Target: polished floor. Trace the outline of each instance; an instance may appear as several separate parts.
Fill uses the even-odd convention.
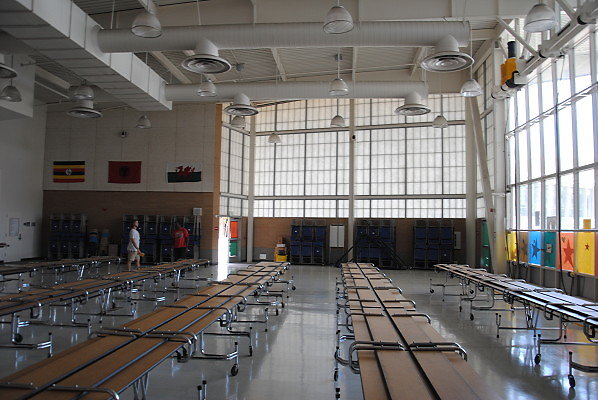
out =
[[[192,360],[180,364],[174,359],[163,362],[149,374],[149,399],[198,399],[197,385],[207,381],[207,399],[334,399],[333,358],[335,343],[335,281],[339,271],[332,267],[308,266],[292,266],[290,272],[294,277],[297,290],[290,293],[287,305],[278,316],[271,313],[267,333],[263,324],[254,324],[253,357],[248,357],[247,338],[240,338],[240,368],[237,376],[230,376],[232,361],[218,360]],[[418,310],[430,314],[433,326],[448,340],[460,343],[468,353],[468,362],[502,399],[596,399],[598,392],[597,375],[574,371],[577,387],[570,389],[567,377],[568,372],[567,353],[572,350],[577,361],[598,366],[598,355],[595,346],[546,346],[542,348],[542,362],[538,365],[534,364],[535,341],[530,332],[504,330],[496,337],[495,313],[491,312],[475,312],[475,319],[470,321],[468,308],[459,313],[459,297],[446,297],[444,302],[440,293],[429,294],[429,280],[444,281],[443,276],[430,271],[386,271],[407,297],[416,301]],[[31,326],[22,328],[25,343],[43,339],[52,330],[56,353],[84,339],[88,336],[85,328]],[[4,376],[46,358],[45,350],[24,350],[0,349],[0,367]],[[362,399],[359,376],[353,374],[347,369],[342,369],[339,380],[341,399]],[[242,264],[204,267],[196,272],[196,276],[222,278]],[[230,349],[235,339],[210,337],[206,340],[207,350],[222,352]],[[503,313],[503,324],[525,324],[521,313]],[[131,317],[103,317],[102,326],[119,326]],[[194,289],[196,281],[182,282],[190,289],[167,293],[167,302]],[[568,328],[568,340],[582,340],[583,336],[578,326]],[[141,301],[137,315],[153,310],[155,302]],[[9,340],[9,325],[1,324],[0,333],[3,343]],[[56,308],[56,320],[68,320],[68,310]],[[99,318],[91,316],[93,330],[99,327]],[[127,390],[121,398],[132,399],[132,390]],[[90,301],[82,310],[93,310],[94,304]],[[257,317],[262,308],[256,307],[253,313]],[[79,318],[82,322],[88,317],[80,314]],[[46,282],[54,277],[45,275]]]

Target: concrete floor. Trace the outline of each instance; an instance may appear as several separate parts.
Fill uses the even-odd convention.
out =
[[[186,363],[177,363],[174,359],[163,362],[149,374],[149,399],[197,399],[197,385],[207,380],[207,399],[334,399],[333,368],[333,354],[335,346],[335,279],[339,273],[334,267],[306,266],[292,266],[290,272],[294,277],[297,290],[292,292],[286,307],[279,316],[271,315],[268,332],[264,331],[264,325],[255,325],[254,350],[253,357],[248,357],[247,338],[240,338],[240,370],[237,376],[230,376],[231,361],[211,360],[191,360]],[[443,302],[440,293],[429,294],[429,280],[443,281],[444,277],[429,271],[385,271],[408,297],[416,302],[418,311],[431,315],[433,325],[447,340],[460,343],[468,353],[469,363],[496,392],[500,399],[585,399],[596,398],[598,383],[596,375],[575,371],[576,389],[569,389],[567,355],[568,348],[573,350],[576,361],[598,366],[598,354],[594,346],[543,346],[541,365],[534,364],[535,341],[530,332],[503,330],[497,339],[494,312],[475,312],[475,321],[470,321],[468,308],[459,313],[459,301],[457,297],[449,297]],[[55,353],[87,338],[87,330],[83,328],[31,326],[22,329],[25,343],[46,338],[49,331],[53,332]],[[46,358],[45,350],[17,350],[0,349],[0,367],[4,376]],[[342,399],[355,400],[362,398],[359,377],[342,366],[339,382]],[[220,280],[230,271],[242,267],[242,264],[204,267],[196,272],[196,276],[213,276]],[[233,339],[209,337],[207,341],[207,350],[225,351],[232,346]],[[515,315],[508,312],[503,315],[503,323],[522,325],[524,320],[520,312]],[[102,326],[117,326],[127,321],[129,317],[103,317]],[[582,340],[583,335],[578,327],[572,325],[568,330],[568,340]],[[139,303],[138,316],[153,309],[154,302]],[[3,323],[0,329],[1,342],[8,342],[9,327]],[[68,319],[67,310],[56,308],[56,320]],[[99,319],[91,316],[94,330],[99,327]],[[121,398],[132,399],[132,390],[127,390]],[[184,282],[190,289],[181,293],[193,291],[193,282]],[[90,301],[84,308],[92,311],[95,303]],[[167,293],[168,301],[175,299],[176,293]],[[43,277],[47,284],[53,279],[52,275]],[[79,316],[83,322],[88,316]]]

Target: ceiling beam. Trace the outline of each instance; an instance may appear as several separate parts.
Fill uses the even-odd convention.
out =
[[[283,82],[287,80],[286,72],[283,65],[277,48],[271,48],[271,52],[277,68],[279,74]]]
[[[474,64],[471,69],[475,72],[490,53],[494,47],[495,41],[499,38],[505,28],[499,24],[493,29],[494,34],[484,42],[472,57],[475,59]],[[511,22],[511,20],[504,20],[507,24]]]
[[[412,76],[412,78],[419,67],[419,63],[426,53],[426,47],[419,47],[414,56],[413,60],[413,64],[410,69],[410,76]]]
[[[152,51],[151,54],[176,78],[182,83],[189,84],[193,82],[169,59],[160,51]]]

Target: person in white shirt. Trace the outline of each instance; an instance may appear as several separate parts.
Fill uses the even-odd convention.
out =
[[[140,235],[137,229],[139,225],[138,220],[135,220],[129,234],[129,242],[127,248],[128,255],[127,260],[127,267],[130,272],[131,268],[131,265],[134,260],[138,269],[140,266],[140,259],[143,254],[140,249]]]

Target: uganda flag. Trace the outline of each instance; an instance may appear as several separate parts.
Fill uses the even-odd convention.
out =
[[[53,182],[60,183],[85,182],[85,161],[54,161],[53,166]]]

